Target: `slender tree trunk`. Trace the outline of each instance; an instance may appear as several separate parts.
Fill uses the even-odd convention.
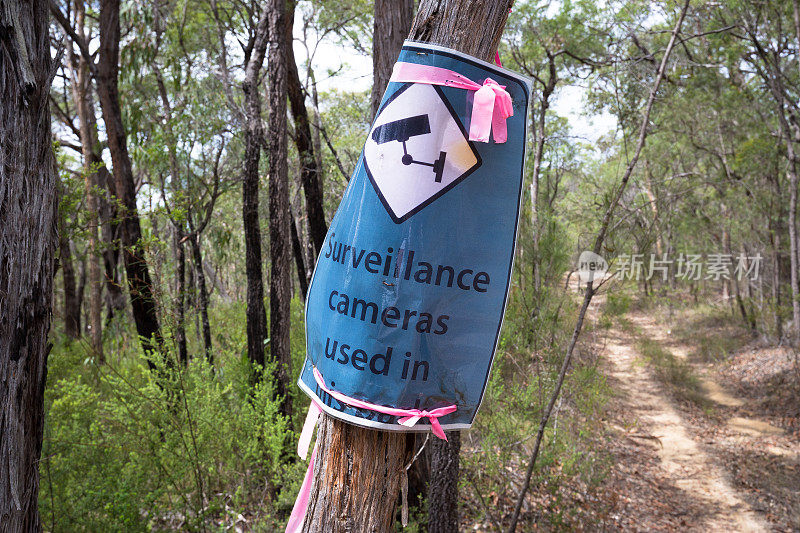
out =
[[[798,178],[797,173],[794,167],[794,155],[791,137],[786,139],[789,162],[789,178],[790,198],[787,224],[789,229],[790,251],[790,268],[792,307],[793,316],[792,329],[792,336],[795,343],[800,337],[800,290],[798,272],[798,254],[797,231],[798,187]]]
[[[245,103],[245,150],[243,178],[243,217],[247,287],[247,353],[251,362],[263,367],[265,361],[264,354],[267,337],[267,330],[262,267],[261,234],[259,216],[259,171],[260,153],[264,135],[261,114],[261,100],[258,88],[260,75],[266,51],[269,26],[268,9],[263,7],[255,32],[255,40],[245,72],[245,78],[242,85]]]
[[[413,442],[413,435],[408,436],[402,433],[372,430],[349,424],[324,415],[320,420],[317,439],[318,447],[314,469],[314,480],[303,529],[303,533],[343,533],[347,532],[386,533],[392,531],[404,464],[409,458],[407,441]]]
[[[92,88],[88,64],[82,56],[76,56],[70,47],[69,55],[72,78],[72,97],[78,113],[84,172],[84,186],[85,190],[88,240],[87,254],[89,294],[89,320],[90,338],[92,350],[101,364],[105,361],[102,343],[102,279],[99,246],[99,215],[100,209],[98,195],[99,190],[98,175],[95,167],[100,163],[96,161],[95,154],[98,150],[98,142],[93,103],[90,96]],[[76,31],[85,41],[84,20],[84,2],[76,2]]]
[[[124,311],[126,302],[119,270],[120,254],[120,229],[117,217],[117,209],[116,204],[113,200],[116,196],[113,190],[113,177],[105,166],[101,166],[98,170],[98,177],[105,190],[105,194],[100,197],[100,208],[102,223],[103,257],[105,276],[106,298],[106,326],[108,326],[118,312]]]
[[[106,128],[109,149],[113,164],[114,190],[119,206],[119,218],[123,256],[135,324],[144,352],[161,351],[162,340],[149,270],[141,237],[141,227],[136,201],[135,186],[131,162],[127,147],[127,140],[121,111],[118,88],[118,68],[120,37],[119,0],[101,0],[99,20],[100,32],[99,62],[97,68],[97,87]]]
[[[269,0],[269,16],[270,42],[268,64],[269,104],[269,209],[270,261],[270,361],[276,364],[276,393],[282,398],[281,412],[290,422],[292,409],[289,393],[291,374],[290,319],[291,287],[291,236],[289,216],[290,208],[288,178],[287,125],[286,106],[287,98],[288,56],[286,34],[291,32],[291,21],[286,9],[286,0]],[[313,156],[300,154],[303,167],[316,166]],[[307,150],[311,149],[307,117],[304,102],[302,107],[305,120]]]
[[[351,425],[323,415],[320,422],[312,494],[303,528],[303,533],[359,531],[384,533],[393,530],[393,521],[400,488],[401,473],[413,447],[414,437],[402,433],[373,430]],[[409,36],[412,40],[442,44],[486,60],[490,59],[497,48],[512,0],[478,3],[465,0],[422,0]]]
[[[665,74],[668,62],[689,7],[689,0],[685,0],[658,68],[657,74],[649,93],[640,125],[636,148],[617,187],[612,199],[603,216],[592,251],[598,255],[602,250],[612,217],[636,166],[647,139],[650,116],[661,82]],[[515,533],[538,456],[545,430],[561,391],[582,328],[586,313],[596,290],[590,281],[586,287],[582,304],[559,373],[555,387],[542,414],[522,487],[518,494],[508,533]]]
[[[296,221],[293,214],[290,210],[290,226],[292,245],[292,249],[303,301],[306,300],[308,289],[308,282],[309,280],[305,264],[305,257],[303,252],[303,248],[296,225]]]
[[[52,76],[55,72],[50,55],[48,3],[1,0],[0,5],[0,311],[0,530],[12,532],[38,532],[42,529],[38,506],[39,466],[43,435],[44,401],[48,356],[51,346],[47,341],[51,321],[57,230],[56,180],[52,150],[48,98]]]
[[[291,111],[295,127],[294,139],[300,162],[300,175],[306,203],[310,236],[315,252],[315,257],[320,254],[328,229],[324,214],[323,195],[321,184],[321,169],[315,156],[315,149],[311,132],[311,127],[305,100],[305,94],[300,80],[293,50],[293,38],[292,33],[294,18],[295,0],[290,0],[287,4],[287,11],[285,15],[286,41],[282,47],[285,54],[285,84],[287,88]]]
[[[550,98],[555,88],[558,78],[553,55],[547,51],[549,75],[546,82],[542,85],[542,91],[536,128],[536,142],[534,152],[534,162],[531,183],[531,223],[532,233],[531,244],[534,286],[537,295],[541,289],[541,260],[539,252],[539,219],[540,215],[539,206],[541,167],[546,137],[546,128],[547,112],[550,106]]]
[[[193,230],[190,239],[195,276],[198,288],[198,302],[200,317],[202,325],[202,335],[204,348],[207,361],[210,365],[214,364],[210,322],[208,313],[209,301],[209,296],[207,288],[206,279],[202,264],[202,256],[200,242],[200,236]]]
[[[73,339],[78,339],[81,335],[81,311],[77,294],[75,273],[71,250],[71,244],[69,240],[66,225],[66,217],[64,213],[59,213],[59,256],[62,273],[64,300],[64,322],[66,335]]]
[[[774,325],[776,337],[779,343],[783,340],[783,319],[781,309],[781,272],[780,249],[780,230],[777,218],[769,217],[769,229],[771,245],[772,249],[771,253],[772,265],[772,292],[774,315]],[[777,190],[778,196],[779,199],[780,190]]]
[[[174,302],[175,322],[175,344],[177,345],[179,362],[185,367],[188,363],[188,354],[185,323],[185,310],[186,298],[185,294],[186,276],[186,267],[185,250],[183,245],[181,232],[177,228],[173,228],[173,252],[176,265]]]
[[[409,33],[413,16],[413,0],[376,0],[374,4],[373,49],[373,84],[371,94],[371,116],[374,120],[391,75],[393,67],[403,43]]]
[[[430,471],[430,480],[428,490],[428,533],[458,533],[459,529],[458,500],[459,456],[461,443],[460,432],[449,432],[448,441],[433,439],[429,444],[431,448]]]

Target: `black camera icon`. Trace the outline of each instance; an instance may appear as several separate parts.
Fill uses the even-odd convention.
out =
[[[440,183],[442,179],[447,152],[441,151],[439,157],[432,163],[414,160],[408,152],[406,143],[410,138],[431,133],[429,115],[423,114],[393,121],[376,127],[372,133],[372,139],[378,144],[394,141],[402,142],[404,153],[400,161],[406,166],[414,164],[432,167],[436,183]]]

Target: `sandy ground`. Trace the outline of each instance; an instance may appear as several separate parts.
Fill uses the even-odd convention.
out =
[[[772,521],[767,504],[763,506],[734,474],[740,465],[738,458],[754,451],[780,458],[779,470],[796,476],[796,490],[800,493],[800,472],[798,468],[798,445],[784,430],[752,415],[751,400],[737,396],[722,386],[698,365],[692,365],[704,396],[712,404],[713,417],[707,417],[676,401],[665,386],[653,374],[636,349],[636,338],[625,329],[614,326],[602,333],[603,353],[610,383],[619,393],[612,422],[620,438],[613,451],[618,463],[611,485],[620,495],[613,523],[606,525],[614,529],[646,531],[716,531],[723,532],[800,531],[800,523],[793,522],[791,508]],[[636,334],[656,341],[676,357],[686,359],[692,348],[674,340],[667,329],[643,312],[629,312],[626,317],[635,327]],[[744,478],[756,478],[770,474],[750,471]],[[593,307],[593,317],[598,316],[597,310],[602,303],[600,299]]]

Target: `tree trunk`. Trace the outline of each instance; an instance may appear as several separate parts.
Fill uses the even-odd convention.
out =
[[[487,61],[492,61],[494,54],[497,50],[513,0],[484,1],[480,2],[465,0],[421,0],[408,37],[411,40],[443,45]]]
[[[137,206],[134,180],[120,104],[118,88],[118,66],[120,38],[119,0],[101,0],[99,21],[100,33],[99,62],[97,68],[97,87],[107,134],[109,149],[113,164],[114,190],[119,206],[119,219],[124,262],[134,321],[145,353],[162,349],[162,340],[149,270],[141,237],[141,228]]]
[[[413,449],[414,437],[402,433],[374,430],[351,425],[322,415],[317,440],[317,452],[311,496],[303,528],[304,533],[324,531],[334,533],[351,531],[384,533],[393,530],[393,521],[400,488],[401,473],[408,456],[407,450]],[[465,0],[422,0],[408,39],[445,45],[488,61],[497,48],[512,0],[478,3]]]
[[[101,166],[98,170],[99,180],[105,190],[105,194],[100,197],[100,211],[102,223],[103,257],[105,275],[106,297],[106,327],[110,324],[116,314],[125,309],[126,303],[119,271],[120,251],[120,229],[117,217],[117,209],[116,204],[113,200],[116,196],[113,189],[113,177],[105,166]]]
[[[48,4],[44,2],[24,2],[17,0],[1,0],[0,5],[0,160],[0,316],[0,530],[14,532],[41,532],[41,522],[38,508],[39,464],[43,436],[44,400],[48,354],[51,347],[47,342],[52,310],[52,295],[57,239],[56,179],[52,152],[48,98],[53,70],[50,52]]]
[[[532,236],[531,245],[534,287],[537,296],[541,289],[541,259],[539,253],[539,214],[539,186],[546,134],[546,126],[547,112],[550,106],[550,98],[555,88],[557,81],[557,72],[555,66],[555,58],[547,51],[549,76],[546,82],[542,84],[542,93],[540,97],[540,107],[536,129],[536,141],[534,153],[534,160],[531,183],[531,220]]]
[[[245,78],[242,84],[245,103],[245,152],[242,190],[243,194],[243,217],[247,287],[247,308],[246,312],[247,346],[248,357],[253,364],[263,367],[265,345],[267,338],[267,329],[262,269],[261,238],[259,215],[259,170],[260,152],[264,136],[261,115],[261,101],[258,89],[258,84],[267,46],[268,32],[268,10],[264,7],[255,31],[255,40],[245,72]]]
[[[102,339],[102,276],[100,267],[99,238],[99,215],[100,209],[98,195],[99,184],[96,166],[103,163],[94,155],[99,151],[93,103],[91,99],[91,80],[88,64],[82,56],[76,56],[70,47],[69,55],[72,80],[72,97],[78,113],[84,172],[88,241],[87,253],[89,294],[89,317],[90,341],[92,350],[100,363],[104,362]],[[84,20],[84,2],[76,2],[76,31],[85,41]]]
[[[375,0],[374,5],[373,52],[373,84],[371,94],[371,119],[375,117],[392,73],[393,67],[403,43],[410,31],[413,12],[413,0]]]
[[[318,446],[314,468],[314,480],[303,529],[303,533],[343,533],[347,532],[380,533],[394,531],[393,524],[401,482],[401,473],[408,458],[407,441],[413,442],[413,436],[400,433],[366,429],[323,415],[320,420],[317,439]]]
[[[177,228],[173,228],[173,251],[176,264],[174,305],[175,319],[175,343],[178,349],[178,358],[181,365],[186,366],[188,363],[188,354],[185,323],[186,295],[186,262],[184,244],[183,246],[181,233]]]
[[[77,294],[75,274],[71,251],[71,245],[68,235],[66,225],[66,217],[64,213],[59,213],[59,252],[60,264],[62,272],[64,299],[64,322],[66,335],[73,339],[78,339],[81,335],[81,311]]]
[[[210,322],[208,313],[209,299],[205,275],[202,264],[202,256],[200,244],[200,236],[193,230],[190,238],[195,276],[198,288],[198,302],[200,317],[202,324],[202,336],[206,359],[210,365],[214,364],[211,335]]]
[[[781,311],[781,296],[780,241],[780,236],[778,224],[774,218],[770,216],[769,221],[769,229],[771,245],[772,273],[772,292],[774,315],[774,324],[775,332],[778,343],[781,343],[783,338],[783,319]]]
[[[792,307],[793,315],[792,330],[791,334],[794,342],[800,339],[800,288],[798,284],[800,281],[798,274],[798,256],[797,233],[798,186],[798,178],[797,173],[794,167],[794,156],[791,137],[786,139],[789,164],[789,177],[790,197],[788,217],[788,222],[790,246],[790,267]]]
[[[295,1],[286,2],[288,10],[285,15],[286,41],[283,46],[286,59],[285,66],[284,83],[287,87],[291,112],[294,120],[295,130],[294,139],[300,162],[300,175],[305,198],[311,240],[314,246],[315,257],[320,255],[327,232],[327,225],[324,214],[323,195],[321,184],[321,168],[318,166],[304,94],[297,67],[293,50],[293,40],[292,33],[294,18]]]
[[[306,271],[305,260],[302,244],[300,240],[298,231],[296,225],[296,221],[293,214],[290,211],[290,227],[293,253],[301,292],[303,300],[304,302],[307,296],[309,279]]]
[[[459,529],[458,510],[458,495],[459,457],[461,441],[459,431],[448,432],[448,441],[433,439],[430,443],[431,448],[430,469],[430,480],[428,490],[428,533],[458,533]]]
[[[286,0],[269,0],[269,27],[271,36],[268,63],[269,102],[269,199],[270,273],[270,359],[276,366],[275,392],[282,398],[281,412],[290,422],[292,409],[289,393],[291,374],[290,321],[291,285],[291,235],[289,221],[290,204],[289,200],[286,103],[287,97],[288,55],[286,34],[291,32],[291,18],[287,16]],[[312,157],[306,158],[300,153],[302,166],[317,166]],[[306,130],[308,125],[304,102],[302,106]],[[307,130],[306,147],[310,150],[310,132]]]

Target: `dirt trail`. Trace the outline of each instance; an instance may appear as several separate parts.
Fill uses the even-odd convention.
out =
[[[703,508],[703,515],[686,524],[689,529],[700,531],[730,531],[753,532],[768,531],[768,525],[732,485],[726,473],[704,449],[704,443],[691,434],[689,425],[682,414],[674,405],[668,393],[646,367],[635,347],[635,337],[618,327],[612,327],[605,336],[604,357],[609,361],[611,378],[619,384],[622,404],[626,410],[625,417],[637,426],[634,437],[657,439],[660,444],[657,448],[659,473],[685,494],[683,501]],[[649,318],[640,314],[630,313],[628,317],[644,336],[657,341],[675,356],[686,358],[686,347],[672,345],[664,336],[663,330]],[[730,395],[710,379],[704,378],[702,384],[709,399],[721,405],[740,406],[743,401]],[[743,433],[782,431],[762,421],[743,418],[729,423],[733,427],[740,426]],[[687,508],[686,515],[693,514]]]

